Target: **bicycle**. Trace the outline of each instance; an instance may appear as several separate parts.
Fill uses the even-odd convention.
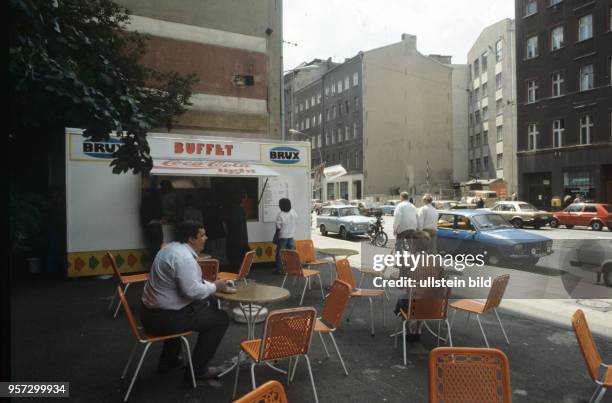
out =
[[[375,246],[381,247],[385,247],[388,241],[388,236],[385,232],[383,228],[384,221],[382,217],[382,213],[376,212],[375,214],[376,218],[376,222],[370,225],[368,232],[368,236],[370,239],[370,243]]]

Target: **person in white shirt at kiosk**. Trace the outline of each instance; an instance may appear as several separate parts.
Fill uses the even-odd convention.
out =
[[[422,200],[423,206],[419,208],[417,216],[418,220],[418,230],[427,233],[429,236],[427,252],[431,254],[437,253],[437,232],[438,214],[435,208],[432,204],[433,198],[431,194],[428,193],[423,196]]]
[[[284,274],[280,255],[280,251],[284,249],[295,249],[295,244],[294,239],[297,217],[297,213],[292,209],[290,199],[284,198],[279,200],[279,207],[281,211],[279,213],[276,220],[276,227],[278,236],[276,254],[276,267],[275,274]]]
[[[177,225],[176,232],[177,241],[170,243],[159,251],[154,259],[148,280],[144,287],[142,297],[141,321],[147,333],[157,336],[193,331],[200,332],[192,356],[194,371],[198,383],[207,381],[215,377],[220,371],[207,366],[215,353],[229,325],[229,318],[225,311],[218,309],[217,303],[209,298],[217,291],[224,291],[229,286],[223,279],[211,283],[203,279],[201,270],[197,260],[198,254],[203,248],[207,238],[202,224],[194,221],[183,221]],[[164,340],[158,371],[163,372],[183,366],[179,358],[180,339]]]

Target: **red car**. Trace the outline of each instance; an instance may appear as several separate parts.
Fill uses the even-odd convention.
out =
[[[556,228],[560,225],[564,225],[567,229],[576,226],[589,226],[594,230],[601,231],[605,225],[612,231],[612,206],[608,204],[596,203],[574,203],[565,208],[564,210],[553,213],[553,217],[550,222],[551,228]]]

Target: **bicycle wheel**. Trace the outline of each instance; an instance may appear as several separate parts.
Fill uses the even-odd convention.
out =
[[[383,231],[379,231],[374,238],[374,245],[380,247],[385,247],[388,241],[388,235]]]

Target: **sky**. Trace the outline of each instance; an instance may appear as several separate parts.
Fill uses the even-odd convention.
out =
[[[353,57],[360,51],[364,51],[401,41],[401,33],[417,35],[417,50],[423,54],[434,54],[451,55],[453,63],[466,63],[467,53],[483,29],[505,18],[514,18],[514,0],[284,0],[283,5],[283,36],[284,70],[292,69],[304,61],[310,61],[315,58],[326,59],[330,57],[336,62],[342,62],[346,58]]]

